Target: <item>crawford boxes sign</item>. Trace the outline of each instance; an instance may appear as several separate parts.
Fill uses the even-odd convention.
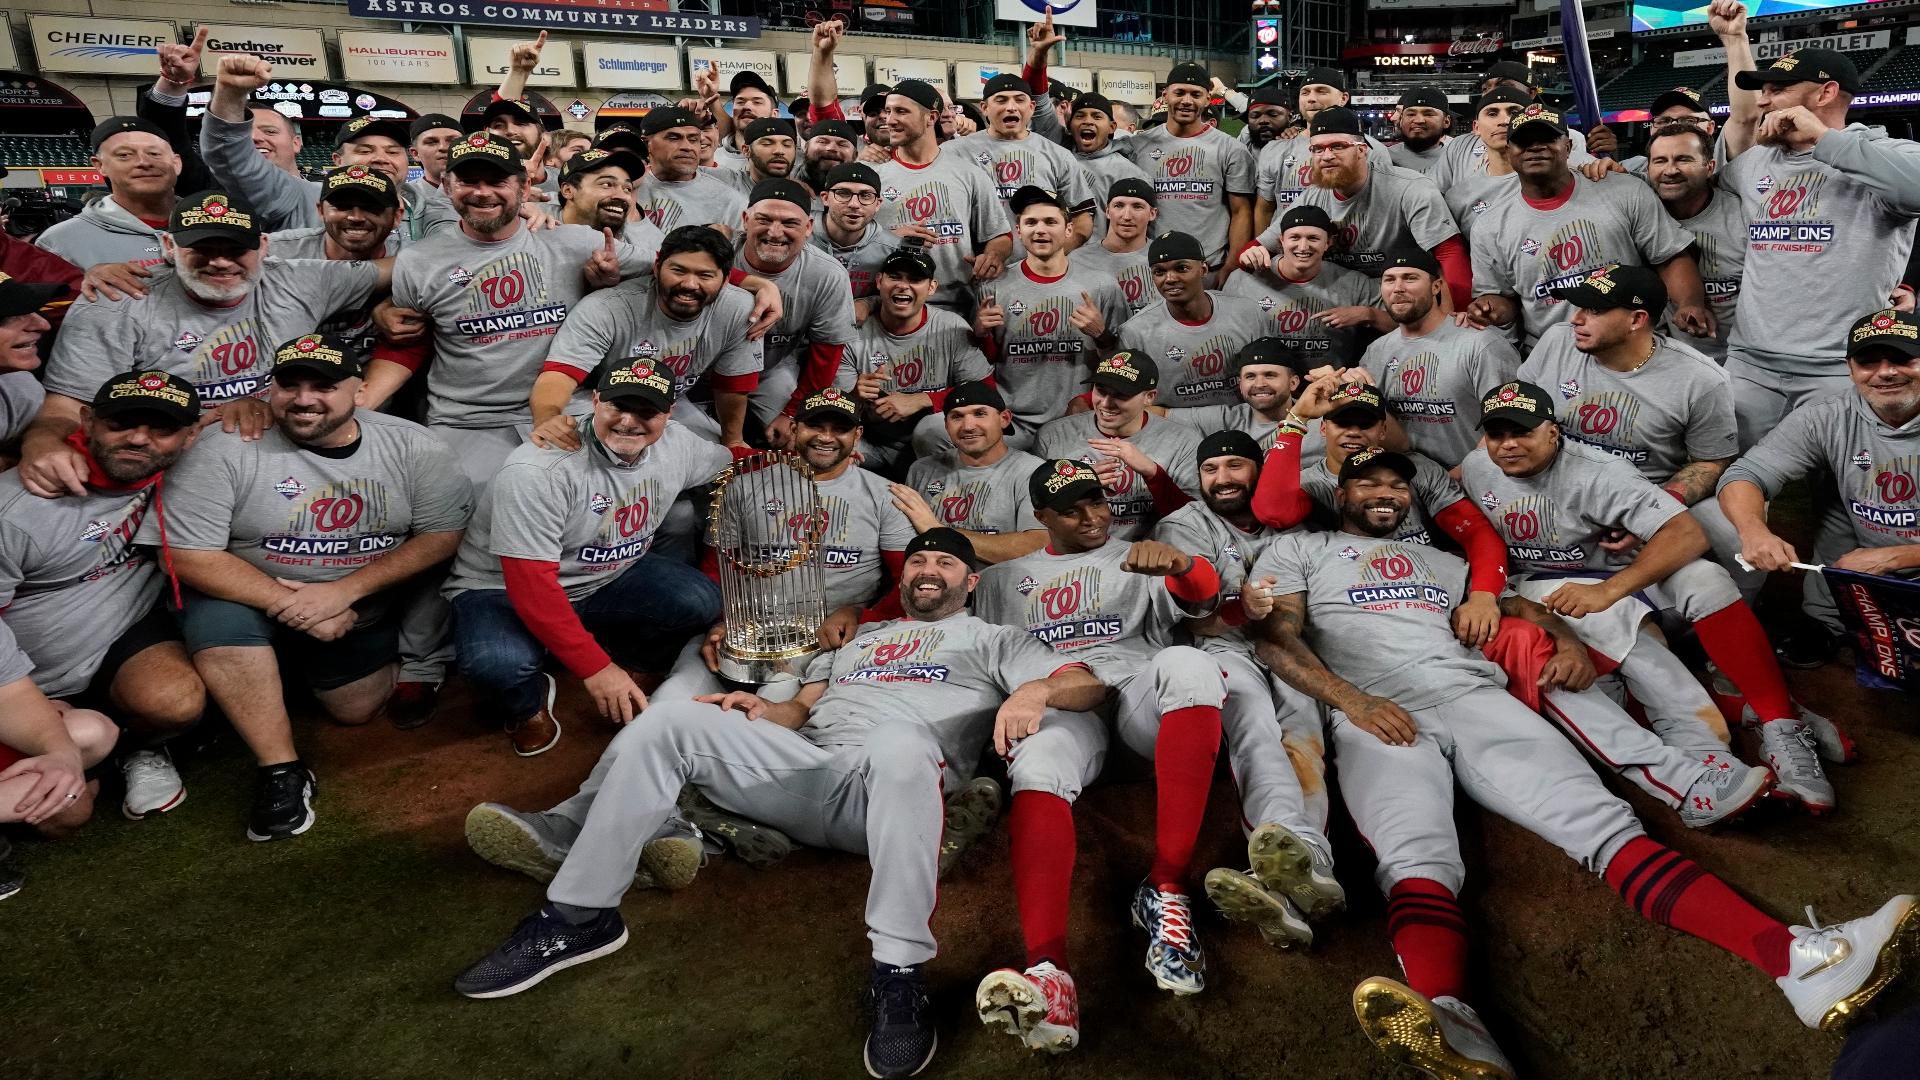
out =
[[[672,12],[663,0],[549,0],[539,3],[508,3],[495,0],[348,0],[349,14],[361,18],[520,27],[556,31],[586,30],[710,38],[749,39],[760,37],[761,21],[758,16],[733,16]]]

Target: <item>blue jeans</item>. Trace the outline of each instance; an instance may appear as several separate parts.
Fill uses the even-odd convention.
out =
[[[611,656],[630,667],[663,672],[669,669],[687,637],[705,630],[721,616],[721,596],[718,586],[698,569],[666,556],[649,553],[573,608],[585,627]],[[546,706],[545,647],[520,620],[504,590],[472,590],[452,600],[454,636],[459,668],[466,677],[487,690],[510,721],[533,716]]]

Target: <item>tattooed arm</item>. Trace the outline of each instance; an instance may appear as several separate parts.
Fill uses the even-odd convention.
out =
[[[1713,495],[1720,478],[1733,459],[1693,461],[1682,467],[1660,486],[1687,506],[1692,506]]]
[[[1296,593],[1274,597],[1274,610],[1261,625],[1261,636],[1256,645],[1257,654],[1270,670],[1290,685],[1346,715],[1351,722],[1391,745],[1413,745],[1419,728],[1411,715],[1389,700],[1366,694],[1331,671],[1301,638],[1306,618],[1306,594]]]

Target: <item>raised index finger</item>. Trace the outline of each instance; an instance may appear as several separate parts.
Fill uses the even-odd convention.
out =
[[[201,25],[196,28],[195,34],[190,47],[196,52],[202,50],[208,38],[209,31],[207,26]]]

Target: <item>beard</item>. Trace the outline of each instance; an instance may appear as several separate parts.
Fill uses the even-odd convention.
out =
[[[1315,186],[1325,189],[1341,191],[1349,190],[1361,184],[1362,177],[1359,165],[1321,163],[1313,169],[1312,182]]]
[[[245,270],[241,281],[231,284],[217,284],[210,281],[198,271],[186,265],[184,261],[175,260],[174,271],[190,294],[201,300],[216,303],[229,303],[245,298],[263,273],[263,265],[258,263],[250,269]]]
[[[105,475],[116,484],[125,485],[138,484],[167,469],[177,462],[182,452],[163,453],[151,448],[121,447],[118,453],[135,453],[142,456],[137,461],[116,457],[116,451],[107,447],[97,438],[89,438],[89,454]]]
[[[1220,517],[1232,517],[1246,512],[1250,506],[1251,492],[1247,489],[1234,484],[1226,495],[1219,495],[1212,491],[1203,491],[1203,499],[1210,510]]]
[[[965,589],[956,589],[937,576],[924,574],[904,584],[902,600],[905,610],[910,614],[921,618],[940,617],[958,610],[965,605]],[[932,583],[941,585],[940,591],[930,596],[923,596],[917,592],[917,587],[924,583]]]
[[[351,410],[336,416],[320,412],[290,412],[276,419],[290,440],[299,445],[313,445],[323,443],[354,418]]]
[[[1344,521],[1367,536],[1381,538],[1393,535],[1405,522],[1408,508],[1386,499],[1374,499],[1358,504],[1350,504],[1343,509]],[[1389,523],[1375,522],[1368,511],[1382,508],[1390,508],[1399,511]]]
[[[1424,152],[1439,144],[1441,136],[1437,135],[1429,137],[1415,137],[1402,135],[1402,144],[1410,150],[1417,153]]]

